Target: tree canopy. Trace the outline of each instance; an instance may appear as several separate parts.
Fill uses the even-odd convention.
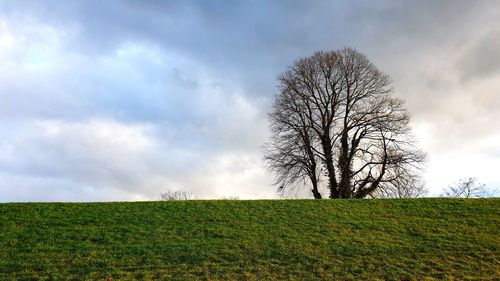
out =
[[[412,193],[400,192],[401,188],[419,188],[418,173],[425,158],[424,154],[417,148],[409,126],[410,116],[404,104],[403,100],[393,95],[390,77],[382,72],[361,53],[351,48],[327,52],[320,51],[315,53],[310,57],[299,59],[278,77],[279,90],[274,99],[273,109],[269,116],[272,135],[270,140],[265,146],[265,158],[268,168],[275,173],[280,189],[285,190],[293,186],[309,186],[314,197],[318,199],[323,198],[326,190],[329,198],[362,198],[379,194],[398,196]]]

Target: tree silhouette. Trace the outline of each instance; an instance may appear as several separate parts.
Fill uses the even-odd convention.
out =
[[[282,190],[304,183],[309,183],[314,197],[318,199],[323,197],[320,190],[326,188],[330,198],[362,198],[375,195],[375,191],[389,190],[399,187],[402,182],[412,182],[407,187],[417,187],[418,173],[425,158],[424,154],[416,148],[409,125],[410,117],[401,99],[393,96],[390,78],[369,61],[366,56],[349,47],[341,50],[326,52],[316,52],[313,56],[299,59],[285,72],[278,77],[279,90],[274,99],[273,110],[269,115],[272,134],[270,141],[264,146],[265,158],[268,168],[276,174],[276,182]]]

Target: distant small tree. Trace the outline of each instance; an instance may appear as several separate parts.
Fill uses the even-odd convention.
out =
[[[224,196],[219,199],[221,200],[229,200],[236,201],[234,200],[239,200],[241,199],[237,196]]]
[[[478,182],[477,178],[473,177],[463,178],[454,184],[447,187],[444,191],[443,197],[458,198],[474,198],[491,197],[492,193],[488,190],[484,184]]]
[[[194,199],[193,193],[192,195],[191,193],[184,191],[167,191],[159,194],[162,200],[169,201],[186,200],[190,200]]]

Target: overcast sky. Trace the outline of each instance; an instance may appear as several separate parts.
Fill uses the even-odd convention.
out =
[[[395,94],[405,99],[412,116],[412,125],[423,149],[429,158],[424,176],[431,195],[439,194],[442,188],[462,177],[474,176],[490,187],[500,187],[500,1],[176,1],[0,1],[0,201],[105,201],[158,199],[160,192],[168,190],[186,190],[201,198],[237,197],[242,198],[276,198],[272,175],[263,168],[261,147],[269,135],[266,117],[276,90],[276,77],[298,58],[311,55],[315,50],[330,50],[351,46],[366,54],[372,61],[393,78]]]

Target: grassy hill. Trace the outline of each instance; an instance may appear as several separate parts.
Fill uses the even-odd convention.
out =
[[[18,203],[0,204],[0,280],[82,280],[86,279],[167,280],[317,280],[500,280],[500,199],[407,199],[403,200],[339,200],[197,201],[113,203]]]

